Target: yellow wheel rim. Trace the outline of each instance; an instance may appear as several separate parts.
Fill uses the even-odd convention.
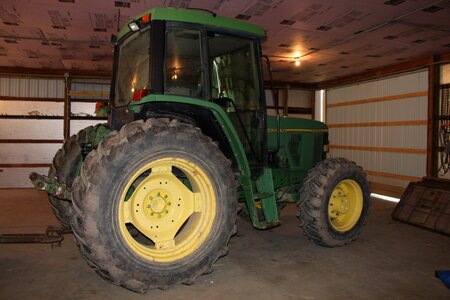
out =
[[[121,196],[118,212],[118,216],[121,233],[128,247],[134,252],[148,261],[167,263],[182,259],[190,255],[200,248],[210,233],[216,213],[216,197],[211,181],[202,169],[195,164],[185,159],[171,157],[156,160],[147,164],[133,174]],[[184,182],[180,179],[184,176]]]
[[[331,194],[328,205],[328,219],[330,224],[336,231],[343,232],[350,230],[355,226],[359,219],[362,212],[363,204],[363,194],[361,188],[357,182],[353,180],[347,179],[338,183]]]

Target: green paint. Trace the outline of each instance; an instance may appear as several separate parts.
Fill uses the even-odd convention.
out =
[[[278,191],[283,190],[284,193],[288,193],[286,202],[298,201],[298,191],[301,187],[304,179],[307,175],[308,171],[312,168],[326,156],[323,150],[328,129],[324,123],[312,120],[288,117],[281,117],[278,131],[277,117],[272,116],[268,116],[268,149],[277,149],[278,134],[279,136],[280,148],[277,154],[277,165],[272,170],[274,190]]]
[[[266,228],[272,227],[280,224],[276,202],[273,182],[272,171],[270,168],[264,168],[263,174],[257,178],[256,182],[256,186],[259,193],[254,196],[258,197],[259,194],[261,204],[264,214],[265,219],[262,225]],[[252,223],[255,224],[255,222]]]
[[[125,35],[130,32],[128,25],[130,23],[141,19],[143,15],[151,14],[151,20],[161,20],[182,22],[206,25],[226,29],[238,31],[261,38],[265,38],[265,32],[263,28],[259,26],[245,22],[220,16],[213,16],[211,13],[203,11],[172,8],[153,8],[155,9],[148,10],[136,16],[125,25],[118,34],[118,39],[121,39]]]
[[[214,103],[199,99],[180,96],[168,95],[160,95],[152,94],[144,97],[138,102],[132,103],[128,106],[130,110],[136,113],[140,112],[142,105],[140,104],[155,102],[168,102],[188,104],[206,108],[212,111],[213,114],[221,126],[226,136],[235,156],[236,161],[243,176],[251,177],[250,170],[246,154],[244,148],[234,127],[224,110],[218,105]]]
[[[296,118],[281,118],[278,132],[277,117],[268,116],[268,149],[274,149],[277,145],[277,135],[280,134],[280,148],[278,152],[278,167],[264,168],[263,173],[256,179],[252,180],[248,161],[244,149],[237,133],[226,113],[219,105],[204,100],[180,96],[151,94],[146,96],[139,101],[130,104],[129,109],[138,114],[145,103],[162,102],[184,103],[201,107],[211,110],[214,116],[221,126],[233,151],[240,173],[235,175],[242,189],[239,195],[240,202],[245,202],[254,227],[260,229],[270,228],[279,224],[278,213],[276,203],[277,199],[276,195],[283,195],[283,202],[298,202],[298,192],[307,173],[316,163],[323,159],[324,136],[328,130],[326,125],[320,122]],[[261,209],[264,215],[261,216]]]

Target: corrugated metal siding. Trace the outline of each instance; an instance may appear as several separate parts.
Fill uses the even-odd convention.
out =
[[[24,120],[18,119],[0,119],[0,139],[63,139],[63,120],[40,120],[28,119]]]
[[[349,126],[339,127],[330,127],[330,145],[347,146],[427,150],[427,125],[372,126],[370,125],[354,127]],[[332,107],[327,107],[327,123],[331,126],[335,124],[370,123],[375,122],[412,121],[425,121],[427,117],[427,95],[403,99]],[[327,105],[346,102],[406,94],[421,92],[426,92],[428,88],[428,75],[427,70],[421,71],[373,81],[327,90]],[[426,154],[389,152],[368,150],[336,149],[331,148],[330,157],[346,157],[355,161],[369,171],[415,177],[426,176]],[[409,181],[401,179],[370,175],[369,180],[376,182],[405,187]]]
[[[0,77],[0,96],[20,97],[43,98],[64,98],[64,81],[61,79],[50,79],[28,78],[4,77]]]
[[[33,112],[39,112],[40,115],[47,116],[62,116],[63,114],[64,104],[61,102],[49,102],[27,101],[4,101],[0,100],[0,115],[28,115]]]
[[[35,164],[47,164],[51,162],[57,150],[61,148],[62,144],[0,144],[0,162],[4,164],[30,163]]]
[[[31,188],[32,185],[28,177],[31,172],[36,172],[40,174],[48,174],[48,168],[4,168],[0,173],[0,188]]]
[[[80,91],[89,92],[96,92],[101,93],[105,96],[74,96],[70,98],[75,99],[81,99],[79,98],[87,99],[91,99],[108,100],[109,96],[110,88],[109,81],[105,81],[103,82],[99,80],[98,80],[94,82],[76,82],[76,81],[71,83],[71,90],[73,91],[77,91],[82,92]]]
[[[18,101],[0,100],[0,139],[63,140],[63,119],[41,119],[1,118],[1,115],[27,116],[32,112],[38,112],[40,116],[64,116],[64,102],[35,101],[26,98],[63,99],[65,95],[65,79],[43,78],[11,77],[0,77],[0,96],[20,98]],[[17,165],[36,164],[50,164],[56,152],[63,145],[60,143],[0,143],[0,163],[9,166],[0,169],[0,188],[32,187],[31,183],[28,178],[29,173],[33,171],[43,174],[47,174],[49,168],[41,167],[17,167]],[[71,89],[76,91],[101,92],[105,95],[109,93],[109,81],[83,79],[72,83]],[[94,116],[95,110],[95,103],[88,103],[72,102],[72,114],[86,113]],[[82,128],[101,122],[97,120],[71,120],[71,134],[75,134]],[[72,98],[81,99],[106,99],[109,97],[99,96],[79,96]]]

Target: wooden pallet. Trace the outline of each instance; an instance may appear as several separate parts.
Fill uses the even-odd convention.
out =
[[[429,178],[423,178],[422,182],[411,182],[402,196],[400,201],[392,213],[392,217],[396,220],[408,223],[448,235],[450,235],[450,180]]]

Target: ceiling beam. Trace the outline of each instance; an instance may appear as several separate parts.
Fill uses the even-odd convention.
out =
[[[424,57],[413,60],[406,62],[401,63],[378,68],[373,70],[361,73],[351,75],[331,80],[320,82],[316,85],[318,89],[327,89],[339,86],[370,80],[377,79],[388,76],[424,68],[429,66],[432,64],[439,64],[445,62],[450,61],[450,53],[441,55]]]
[[[273,81],[273,86],[270,81],[265,81],[264,84],[265,88],[268,89],[272,88],[272,86],[276,89],[284,89],[288,87],[290,89],[313,90],[317,90],[317,84],[315,83],[307,83],[295,82],[277,81]]]
[[[71,77],[85,77],[94,78],[109,79],[112,77],[112,73],[107,71],[100,71],[78,70],[52,69],[28,68],[14,67],[0,67],[0,74],[7,75],[22,75],[34,77],[51,77],[64,78],[65,74],[67,74]]]

